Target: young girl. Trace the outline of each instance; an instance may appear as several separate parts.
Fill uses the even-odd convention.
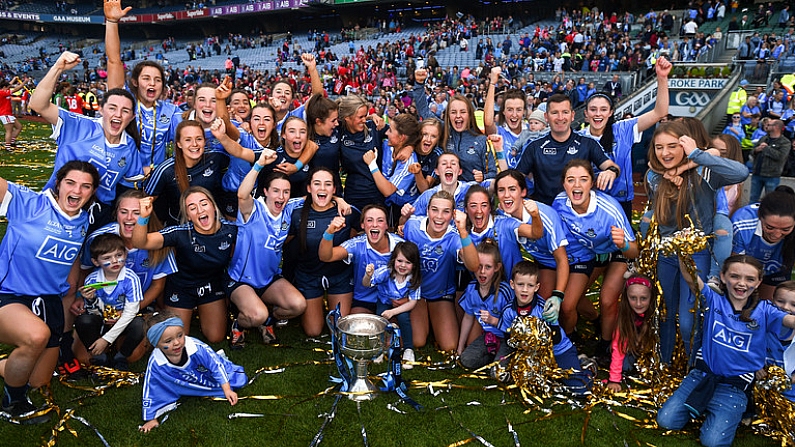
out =
[[[460,362],[465,368],[476,369],[492,362],[505,337],[505,333],[498,328],[503,309],[512,302],[513,297],[509,283],[506,280],[498,246],[489,240],[485,240],[477,246],[479,264],[478,269],[475,273],[475,278],[467,287],[464,293],[459,300],[459,304],[465,313],[461,325],[457,351],[460,356]],[[477,319],[478,325],[474,324]]]
[[[624,372],[632,369],[638,357],[654,350],[654,342],[651,326],[656,304],[656,299],[651,281],[648,277],[638,274],[634,274],[627,279],[619,304],[617,325],[612,340],[612,358],[610,363],[608,388],[613,391],[620,391]]]
[[[767,333],[767,363],[775,365],[784,368],[784,351],[788,349],[793,339],[793,331],[787,329],[779,334]],[[776,307],[790,315],[795,315],[795,281],[790,280],[779,284],[775,289],[772,301]],[[795,389],[791,385],[790,388],[782,392],[782,396],[795,403]]]
[[[744,255],[733,255],[725,261],[721,273],[724,294],[718,294],[706,286],[700,277],[687,279],[695,281],[704,298],[704,317],[702,347],[695,354],[696,364],[675,392],[663,405],[657,415],[657,424],[665,430],[680,430],[695,416],[705,416],[700,432],[700,442],[706,446],[731,445],[748,401],[747,393],[751,390],[756,372],[764,366],[766,342],[766,333],[779,334],[783,326],[795,329],[795,315],[789,315],[773,306],[769,301],[759,299],[757,289],[763,279],[763,265],[754,258]]]
[[[176,407],[177,400],[182,396],[223,397],[232,405],[236,405],[238,397],[234,389],[239,389],[247,383],[248,379],[242,367],[234,364],[225,357],[213,351],[211,347],[198,339],[185,335],[182,319],[166,312],[155,315],[150,321],[146,337],[155,348],[148,362],[143,388],[143,419],[147,422],[138,429],[146,433],[159,425],[157,418]]]
[[[367,264],[362,283],[365,287],[378,287],[378,300],[375,313],[387,319],[396,318],[401,331],[403,346],[403,356],[404,368],[411,369],[415,359],[410,312],[421,298],[421,279],[419,250],[416,244],[409,242],[397,242],[387,265],[380,267],[376,270],[374,264]]]

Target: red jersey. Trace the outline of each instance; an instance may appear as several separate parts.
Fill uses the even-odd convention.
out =
[[[12,102],[11,104],[12,93],[10,89],[0,89],[0,116],[8,116],[13,114],[12,109]]]
[[[83,114],[83,103],[84,103],[83,99],[78,96],[74,95],[70,95],[65,97],[64,99],[69,111],[75,113],[79,114]]]

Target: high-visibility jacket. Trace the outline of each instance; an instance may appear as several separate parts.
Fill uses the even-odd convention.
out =
[[[730,98],[728,104],[726,113],[729,114],[739,113],[742,107],[746,103],[747,97],[747,92],[741,87],[731,93]]]

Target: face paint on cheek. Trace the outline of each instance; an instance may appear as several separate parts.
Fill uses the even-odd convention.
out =
[[[169,349],[169,347],[167,346],[163,346],[161,349],[165,351]]]
[[[111,266],[112,262],[108,261],[107,262],[103,262],[102,265],[102,266],[107,268],[107,267]]]

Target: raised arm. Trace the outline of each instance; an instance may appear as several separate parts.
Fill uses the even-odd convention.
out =
[[[164,239],[162,234],[158,232],[148,232],[148,222],[152,212],[152,205],[153,201],[152,197],[139,198],[140,210],[140,214],[137,222],[134,228],[132,238],[132,243],[135,248],[149,250],[157,250],[163,248],[164,243]]]
[[[313,53],[303,53],[301,56],[302,61],[304,64],[310,76],[312,92],[312,95],[319,94],[325,94],[325,90],[316,65],[316,59]]]
[[[321,262],[334,262],[344,260],[348,255],[347,250],[341,246],[333,246],[333,235],[345,227],[345,218],[337,215],[329,224],[319,244],[318,255]]]
[[[371,150],[363,154],[362,158],[364,163],[367,164],[377,187],[380,193],[385,197],[389,197],[397,191],[397,187],[388,179],[383,174],[378,167],[376,161],[376,155],[375,150]]]
[[[121,59],[121,49],[119,31],[119,20],[127,14],[133,8],[128,6],[122,9],[120,0],[104,0],[105,30],[105,48],[107,59],[107,80],[108,88],[123,88],[125,84],[125,72],[124,65]]]
[[[487,94],[484,105],[484,127],[487,135],[496,134],[497,132],[497,128],[494,117],[495,113],[494,105],[495,103],[495,89],[501,73],[501,68],[498,66],[493,67],[489,73],[489,84],[487,90]]]
[[[430,111],[430,110],[424,88],[424,82],[428,76],[426,69],[419,69],[414,71],[415,84],[413,89],[408,92],[414,101],[419,115],[422,119],[438,119],[434,113]]]
[[[526,210],[530,215],[533,223],[529,224],[524,223],[520,225],[518,232],[520,236],[535,240],[540,239],[544,235],[543,224],[539,210],[535,201],[530,199],[525,199],[523,204]]]
[[[221,119],[224,123],[227,134],[232,141],[238,141],[240,137],[240,131],[232,123],[228,111],[227,99],[231,94],[233,87],[230,76],[226,76],[219,86],[215,89],[216,105],[216,112],[217,118]]]
[[[251,193],[254,190],[259,172],[267,165],[275,161],[277,156],[275,152],[269,149],[264,149],[259,158],[250,171],[246,175],[239,186],[237,194],[238,198],[238,207],[239,213],[244,222],[248,220],[253,210],[254,204],[254,200]]]
[[[671,70],[672,64],[664,57],[659,57],[655,65],[656,75],[658,84],[656,102],[654,109],[641,115],[638,119],[637,126],[639,132],[643,132],[653,126],[669,113],[669,108],[668,76]]]
[[[59,110],[58,106],[51,102],[50,98],[61,75],[65,71],[72,69],[80,63],[80,59],[77,54],[65,51],[59,57],[53,66],[41,80],[31,96],[29,103],[31,109],[38,113],[50,124],[54,125],[58,122],[59,114]]]
[[[210,128],[214,137],[218,139],[228,154],[246,161],[250,163],[254,162],[256,158],[255,152],[248,148],[242,147],[238,142],[231,139],[226,132],[226,123],[221,119],[216,117]]]
[[[461,253],[461,257],[466,268],[471,271],[477,271],[479,264],[479,259],[476,248],[472,242],[467,231],[466,226],[467,214],[459,210],[455,210],[455,224],[458,230],[462,245]]]

